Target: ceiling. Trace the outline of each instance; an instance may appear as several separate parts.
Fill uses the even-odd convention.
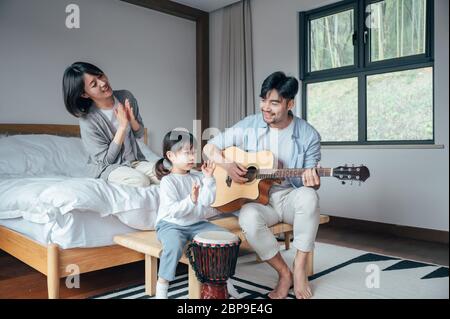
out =
[[[205,11],[210,12],[229,5],[241,1],[239,0],[172,0],[172,1]]]

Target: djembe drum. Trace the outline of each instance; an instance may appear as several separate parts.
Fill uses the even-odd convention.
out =
[[[187,248],[186,254],[193,269],[198,279],[202,283],[201,294],[201,299],[228,299],[227,280],[234,275],[238,256],[239,248],[241,242],[240,238],[231,232],[223,231],[209,231],[197,234]]]

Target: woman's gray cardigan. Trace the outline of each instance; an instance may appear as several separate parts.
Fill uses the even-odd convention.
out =
[[[87,114],[81,117],[79,121],[81,138],[84,146],[89,155],[89,169],[91,177],[107,179],[111,171],[121,166],[130,166],[131,163],[124,160],[123,157],[124,148],[122,143],[120,146],[113,141],[116,131],[116,129],[101,111],[93,103]],[[130,129],[129,138],[136,160],[141,161],[145,160],[144,156],[137,145],[136,139],[141,138],[144,133],[144,125],[140,116],[137,101],[129,91],[123,90],[113,91],[114,96],[125,106],[125,99],[129,99],[130,105],[132,106],[134,115],[141,127],[137,132]]]

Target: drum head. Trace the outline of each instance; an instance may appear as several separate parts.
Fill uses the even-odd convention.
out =
[[[225,231],[206,231],[208,232],[203,232],[196,235],[193,239],[193,241],[198,243],[205,244],[218,245],[233,244],[237,244],[239,241],[239,237],[233,233]]]

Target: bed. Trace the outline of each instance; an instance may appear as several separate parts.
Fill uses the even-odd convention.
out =
[[[135,191],[135,197],[126,195],[128,190],[127,186],[108,189],[114,196],[125,196],[128,202],[133,206],[119,209],[112,206],[104,205],[102,215],[91,211],[88,204],[74,209],[70,199],[84,180],[81,173],[79,177],[68,178],[57,176],[32,177],[19,178],[13,174],[4,178],[0,182],[0,195],[4,195],[2,203],[3,207],[0,213],[4,217],[0,221],[0,248],[43,274],[47,277],[48,297],[52,299],[59,297],[59,291],[60,279],[73,274],[70,265],[77,264],[80,274],[134,262],[144,260],[144,255],[123,247],[113,244],[112,237],[116,234],[129,232],[135,229],[151,229],[153,220],[156,216],[155,208],[157,204],[154,199],[158,186],[153,184],[150,192],[145,193],[142,189]],[[60,190],[62,195],[65,188],[68,202],[56,204],[51,197],[52,193],[48,194],[48,205],[44,208],[49,212],[56,207],[61,213],[58,218],[52,219],[50,213],[30,213],[27,209],[30,205],[36,206],[36,199],[24,190],[23,199],[19,206],[18,201],[14,202],[6,192],[14,190],[14,186],[21,187],[25,184],[32,185],[32,182],[46,186],[44,182],[54,182],[53,192]],[[52,136],[79,137],[79,127],[74,125],[14,124],[0,124],[0,135],[17,136],[32,134],[47,134]],[[148,204],[148,218],[144,220],[144,225],[134,225],[137,219],[141,220],[142,213],[139,209],[143,202]],[[94,228],[101,236],[95,238],[79,235],[93,233]],[[16,163],[2,164],[14,166],[12,171],[22,164],[20,159]],[[111,209],[118,209],[117,215],[107,211]],[[146,130],[144,143],[147,144],[147,132]],[[25,158],[23,165],[29,165]],[[42,165],[45,165],[48,159],[44,159]],[[99,180],[91,183],[103,183]],[[61,156],[54,152],[53,156]],[[108,197],[102,193],[100,197]],[[8,207],[8,204],[18,207]],[[70,238],[77,239],[70,242]],[[67,209],[70,204],[72,209]]]

